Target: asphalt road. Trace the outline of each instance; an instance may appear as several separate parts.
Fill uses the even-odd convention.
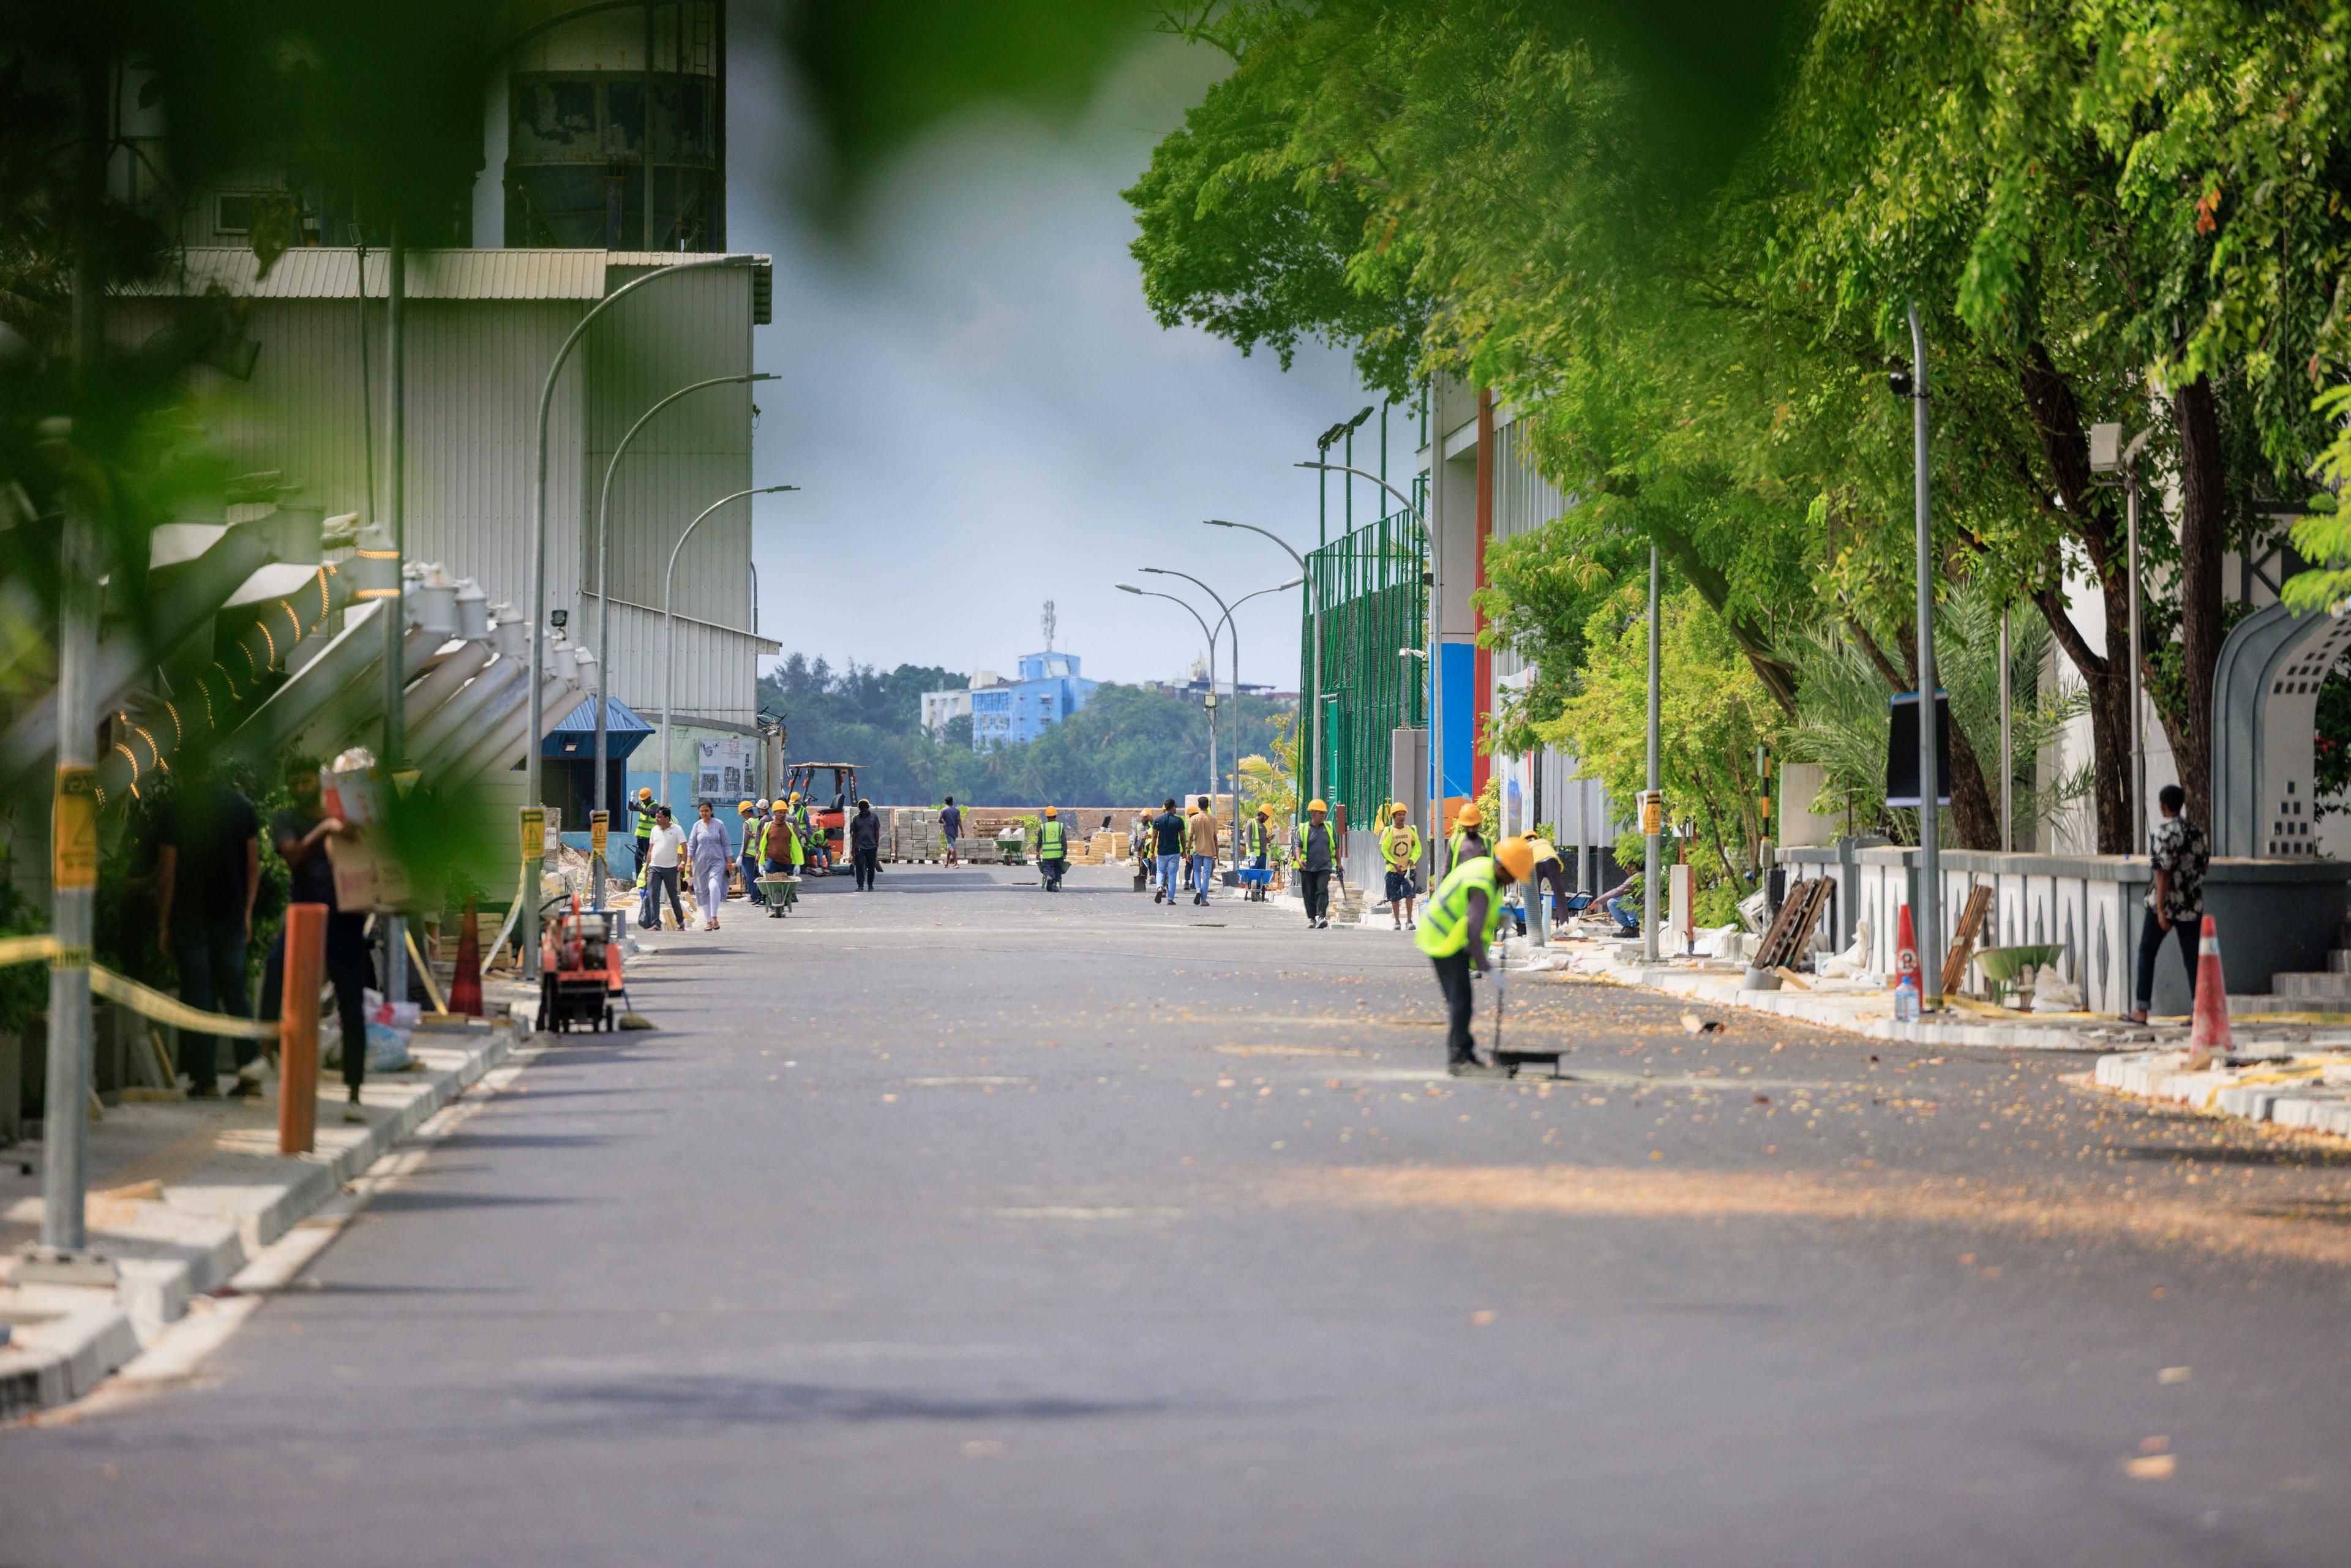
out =
[[[1572,1041],[1569,1083],[1445,1082],[1436,989],[1405,936],[1307,929],[1280,906],[1153,907],[1114,871],[1079,870],[1057,899],[1009,869],[895,867],[870,896],[822,883],[793,917],[663,937],[635,991],[661,1031],[553,1043],[179,1387],[0,1436],[0,1563],[87,1564],[2326,1564],[2351,1558],[2351,1400],[2343,1336],[2351,1267],[2351,1173],[2325,1143],[2122,1107],[2064,1082],[2087,1059],[1890,1048],[1732,1014],[1722,1033],[1687,1035],[1677,1001],[1524,977],[1510,991],[1510,1036]]]

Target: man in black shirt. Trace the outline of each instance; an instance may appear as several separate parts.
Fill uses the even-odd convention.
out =
[[[1176,800],[1169,798],[1164,803],[1162,812],[1151,823],[1158,886],[1155,891],[1155,904],[1165,901],[1172,905],[1175,902],[1177,879],[1186,850],[1187,831],[1184,819],[1177,811]]]
[[[868,800],[859,799],[855,814],[850,821],[848,833],[857,891],[872,891],[877,870],[881,820],[872,810]]]
[[[246,953],[258,880],[257,818],[250,803],[234,787],[211,776],[199,757],[183,759],[175,793],[164,806],[157,829],[158,946],[172,956],[180,973],[180,998],[193,1008],[251,1018],[246,978]],[[190,1078],[192,1098],[217,1097],[217,1039],[210,1034],[183,1030],[179,1040],[179,1071]],[[233,1045],[240,1071],[234,1092],[243,1095],[259,1092],[258,1078],[244,1072],[258,1055],[258,1041],[238,1038]]]
[[[297,758],[288,764],[287,779],[296,805],[275,815],[271,826],[271,841],[289,871],[289,903],[322,903],[329,910],[324,968],[335,990],[342,1037],[342,1071],[347,1089],[346,1122],[363,1123],[366,1119],[360,1103],[366,1066],[364,990],[372,981],[372,962],[365,933],[366,912],[344,913],[339,909],[326,841],[348,834],[345,823],[320,813],[319,766],[315,758]],[[270,955],[265,976],[265,1017],[277,1018],[283,988],[284,938],[282,933]]]

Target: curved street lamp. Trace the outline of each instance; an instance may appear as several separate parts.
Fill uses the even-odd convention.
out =
[[[1226,601],[1204,582],[1190,574],[1170,569],[1139,568],[1141,571],[1155,575],[1176,576],[1198,587],[1217,605],[1222,618],[1217,623],[1219,631],[1230,622],[1230,608]],[[1217,633],[1212,632],[1209,675],[1209,709],[1212,758],[1210,775],[1210,795],[1215,795],[1218,775],[1213,761],[1215,728],[1214,691],[1216,683],[1213,650]],[[1234,669],[1235,687],[1235,709],[1238,710],[1238,669],[1236,661]],[[1238,745],[1238,731],[1234,741]]]
[[[1304,800],[1322,795],[1322,706],[1301,692],[1301,703],[1312,705],[1309,718],[1309,790]],[[1284,539],[1262,527],[1222,519],[1204,519],[1204,526],[1214,526],[1253,532],[1270,539],[1290,556],[1300,570],[1301,583],[1309,574],[1305,558]],[[1312,619],[1311,661],[1315,690],[1319,695],[1323,647],[1323,612],[1319,598],[1310,591],[1309,598]]]
[[[1148,590],[1131,584],[1122,582],[1115,585],[1120,591],[1139,596],[1161,598],[1178,604],[1192,615],[1200,627],[1207,641],[1211,695],[1213,695],[1216,637],[1196,608],[1177,596]],[[1214,793],[1216,779],[1216,728],[1212,713],[1208,726],[1210,792]]]
[[[525,805],[535,806],[540,802],[542,768],[540,739],[546,632],[546,566],[548,530],[549,425],[557,381],[570,354],[600,315],[632,292],[661,278],[721,267],[756,267],[758,258],[746,255],[726,255],[668,264],[626,283],[597,301],[586,311],[559,347],[544,378],[537,417],[536,456],[532,497],[534,539],[530,654],[529,739],[526,751]]]
[[[609,811],[612,803],[607,799],[610,608],[608,511],[610,492],[619,461],[641,430],[661,411],[689,393],[717,385],[748,383],[779,379],[768,371],[708,378],[677,389],[652,404],[632,424],[615,447],[608,463],[600,491],[596,525],[597,578],[599,604],[598,684],[594,752],[592,809]],[[590,869],[597,907],[601,908],[605,867],[601,862]],[[757,631],[756,569],[754,576],[754,627]]]
[[[682,548],[703,520],[728,503],[751,496],[797,491],[798,486],[779,485],[739,490],[718,499],[704,509],[684,530],[673,549],[664,576],[664,662],[661,729],[662,804],[670,805],[668,791],[671,759],[671,719],[674,688],[674,621],[673,608],[674,572]]]

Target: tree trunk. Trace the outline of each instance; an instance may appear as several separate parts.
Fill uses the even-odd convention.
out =
[[[2173,393],[2173,413],[2181,445],[2180,629],[2183,659],[2182,713],[2164,717],[2186,800],[2185,815],[2210,831],[2210,818],[2213,681],[2224,633],[2223,620],[2222,558],[2226,540],[2226,485],[2215,397],[2209,379],[2199,376]]]
[[[1729,588],[1727,577],[1699,554],[1694,541],[1679,531],[1652,521],[1653,535],[1664,554],[1724,622],[1760,679],[1787,717],[1796,716],[1796,676],[1793,667],[1779,655],[1768,631],[1727,609]]]

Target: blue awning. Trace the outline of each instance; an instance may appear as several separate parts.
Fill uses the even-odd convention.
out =
[[[584,697],[572,711],[557,723],[542,741],[543,758],[593,761],[598,699],[591,695]],[[606,753],[609,759],[625,759],[652,733],[653,728],[619,699],[611,699],[606,723]]]

